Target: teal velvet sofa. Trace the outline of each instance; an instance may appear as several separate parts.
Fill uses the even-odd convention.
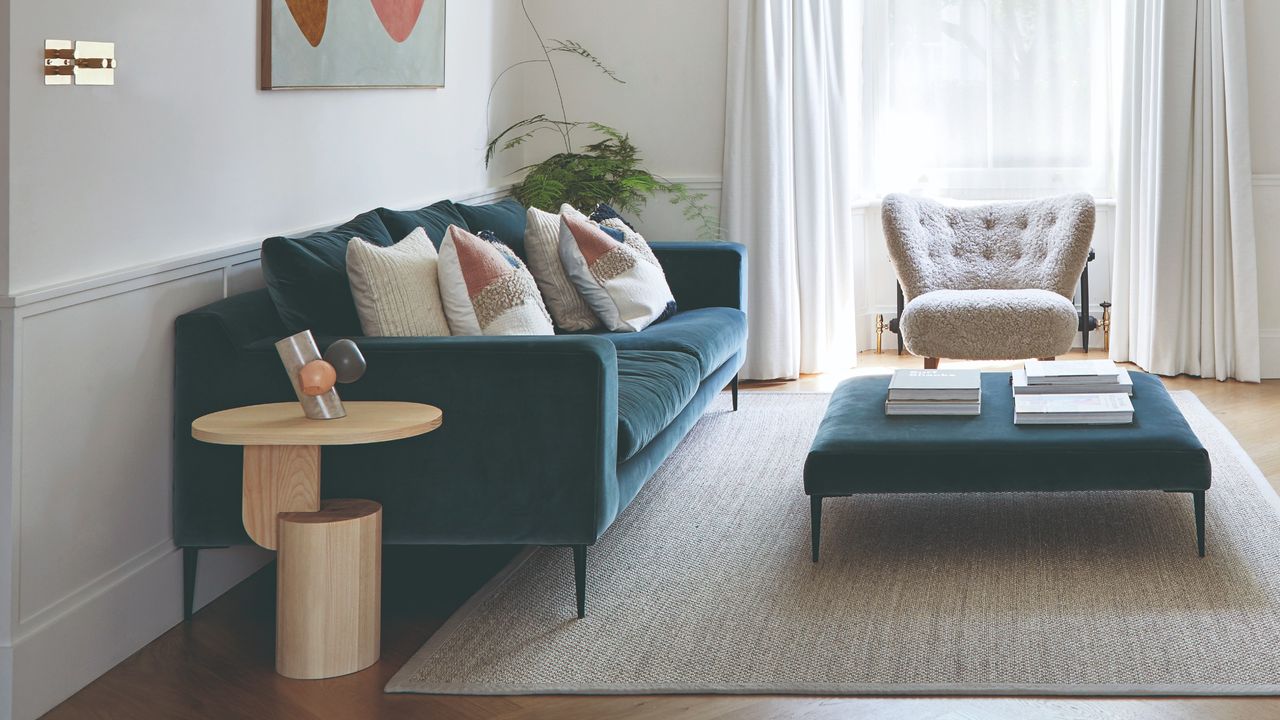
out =
[[[508,337],[387,338],[354,336],[350,331],[336,253],[353,234],[387,245],[421,225],[438,245],[449,223],[491,232],[523,254],[524,210],[511,200],[477,207],[444,202],[415,211],[373,210],[334,230],[305,240],[274,238],[263,244],[264,271],[278,290],[293,281],[325,279],[333,288],[301,303],[264,289],[237,295],[181,315],[176,321],[173,496],[174,538],[184,552],[186,613],[190,614],[199,550],[250,543],[241,521],[241,450],[191,439],[190,422],[203,414],[242,405],[293,400],[292,388],[274,348],[275,341],[297,330],[301,321],[324,318],[314,330],[321,347],[340,336],[353,336],[369,363],[365,377],[340,389],[344,400],[414,400],[443,408],[444,427],[421,437],[384,444],[323,449],[322,496],[371,498],[384,506],[384,543],[394,544],[569,546],[573,551],[579,617],[585,612],[586,553],[637,494],[720,392],[730,387],[737,408],[737,373],[742,364],[747,330],[744,303],[746,258],[743,246],[725,242],[653,243],[678,303],[678,314],[639,333]]]

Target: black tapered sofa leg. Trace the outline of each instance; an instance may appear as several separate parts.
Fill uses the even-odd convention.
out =
[[[573,549],[576,593],[577,615],[579,619],[585,618],[586,584],[586,561],[587,545],[573,545]]]
[[[193,614],[194,595],[199,553],[199,548],[188,548],[183,548],[183,559],[184,621],[190,621]]]
[[[739,406],[739,375],[735,374],[735,375],[731,382],[732,410],[736,412]]]
[[[210,546],[206,547],[183,547],[183,583],[184,621],[190,621],[193,615],[199,553],[202,550],[223,549],[227,546]]]

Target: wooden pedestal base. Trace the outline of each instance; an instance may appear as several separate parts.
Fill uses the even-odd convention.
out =
[[[372,500],[323,500],[319,512],[285,512],[278,515],[277,534],[279,547],[278,562],[276,669],[279,674],[294,679],[317,679],[346,675],[368,667],[378,660],[380,650],[381,558],[382,507]]]

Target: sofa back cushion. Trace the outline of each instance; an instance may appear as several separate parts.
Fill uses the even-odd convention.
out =
[[[476,233],[486,230],[493,232],[497,240],[509,247],[520,257],[527,260],[524,244],[524,237],[526,225],[526,209],[520,202],[512,198],[506,198],[495,203],[482,205],[455,204],[455,208],[464,220],[471,232]]]
[[[470,228],[454,203],[448,200],[442,200],[426,207],[415,210],[402,211],[379,207],[376,212],[391,235],[396,238],[407,237],[416,227],[422,227],[435,246],[439,248],[450,225],[456,225],[466,229]]]
[[[273,237],[264,241],[261,254],[263,271],[269,293],[286,330],[291,334],[308,329],[319,335],[360,336],[361,326],[349,285],[346,262],[347,244],[354,236],[383,247],[393,245],[393,237],[377,214],[371,210],[330,231],[314,233],[302,238]]]

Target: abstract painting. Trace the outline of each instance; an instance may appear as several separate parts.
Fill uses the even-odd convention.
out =
[[[440,87],[444,86],[445,46],[445,0],[263,0],[262,88],[266,89],[416,87]]]

